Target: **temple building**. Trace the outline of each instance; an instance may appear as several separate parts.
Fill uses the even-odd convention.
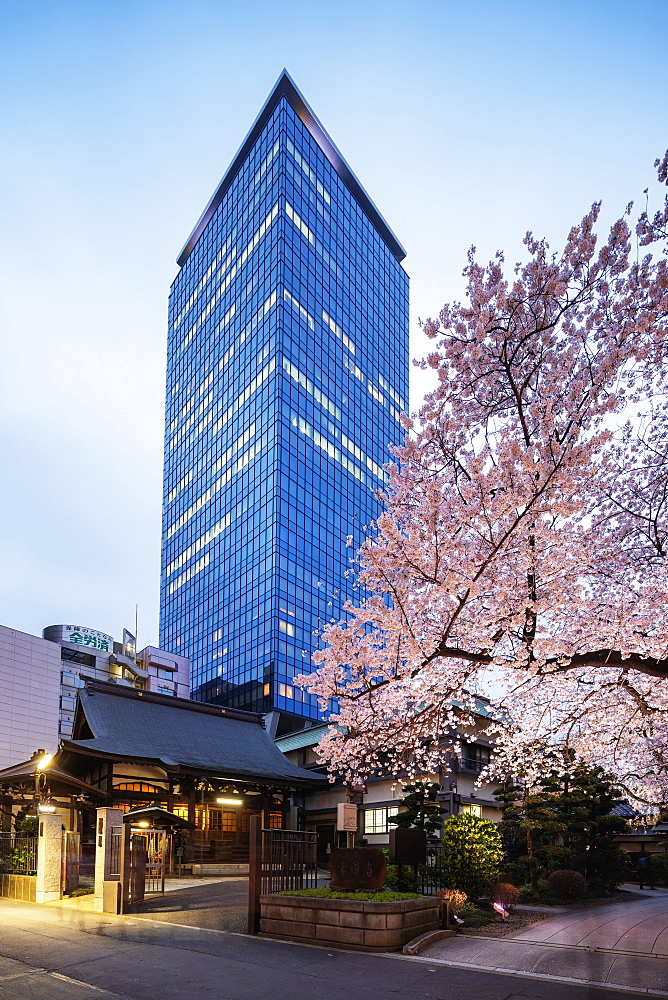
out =
[[[0,771],[0,788],[5,814],[46,809],[61,812],[65,828],[80,833],[82,846],[95,843],[95,808],[103,805],[128,810],[154,804],[186,820],[190,829],[183,861],[239,862],[247,859],[250,816],[261,813],[264,827],[284,828],[296,824],[305,791],[327,780],[292,763],[278,750],[258,714],[204,704],[90,679],[80,691],[71,739],[65,739],[52,759],[34,759]]]

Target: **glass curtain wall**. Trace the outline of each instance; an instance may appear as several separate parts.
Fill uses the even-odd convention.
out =
[[[388,446],[403,438],[398,416],[407,406],[408,342],[408,282],[395,241],[392,247],[351,190],[350,182],[328,147],[295,109],[290,87],[255,129],[257,134],[221,198],[184,258],[170,295],[167,390],[160,646],[191,657],[193,698],[263,712],[273,709],[314,720],[320,716],[314,699],[293,685],[294,676],[311,669],[311,656],[325,622],[343,617],[342,602],[355,596],[350,560],[380,508],[375,491],[384,488]]]

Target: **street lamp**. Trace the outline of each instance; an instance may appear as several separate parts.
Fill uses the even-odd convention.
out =
[[[53,758],[53,754],[44,752],[44,750],[38,750],[34,756],[39,756],[35,764],[35,785],[34,796],[37,813],[51,813],[55,812],[55,808],[50,801],[50,792],[45,803],[41,801],[41,780],[43,776],[43,772],[49,765]]]

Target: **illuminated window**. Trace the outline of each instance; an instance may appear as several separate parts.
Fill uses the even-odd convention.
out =
[[[223,812],[222,821],[222,831],[226,833],[236,833],[237,825],[237,813],[233,811],[227,810]]]
[[[398,806],[363,809],[363,822],[364,832],[368,834],[383,834],[388,832],[394,825],[388,825],[388,817],[397,815],[399,810]]]
[[[283,825],[283,816],[281,812],[270,812],[269,819],[269,829],[282,829]]]
[[[283,358],[283,366],[287,373],[310,394],[333,416],[339,421],[341,418],[341,410],[316,386],[294,365],[287,358]]]
[[[466,813],[482,818],[482,806],[478,804],[464,803],[461,808],[462,813]]]
[[[122,782],[113,786],[113,791],[127,791],[140,792],[152,794],[164,794],[164,789],[159,787],[156,785],[144,782]]]

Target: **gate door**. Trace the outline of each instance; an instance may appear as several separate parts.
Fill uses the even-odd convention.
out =
[[[79,888],[80,868],[80,834],[72,831],[64,831],[63,836],[62,863],[62,892],[69,893]]]
[[[145,893],[164,893],[165,877],[169,840],[166,830],[151,829],[141,834],[146,840],[146,858]]]
[[[147,845],[145,836],[133,832],[127,823],[123,828],[123,848],[121,854],[121,913],[128,913],[143,901],[145,892],[147,852]]]

